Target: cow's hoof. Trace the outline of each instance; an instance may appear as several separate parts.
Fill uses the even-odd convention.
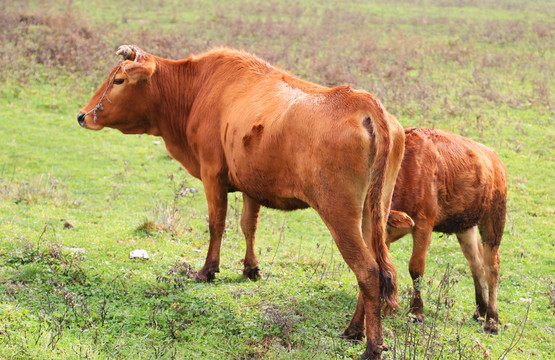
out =
[[[211,269],[208,270],[204,268],[195,273],[194,280],[198,282],[208,282],[212,281],[216,278],[215,274],[219,272],[219,268]]]
[[[364,329],[358,329],[350,328],[348,327],[340,337],[343,339],[350,341],[361,341],[363,340],[365,336]]]
[[[261,276],[260,268],[257,266],[253,267],[245,267],[243,271],[243,278],[247,279],[256,280],[257,280],[262,277]]]

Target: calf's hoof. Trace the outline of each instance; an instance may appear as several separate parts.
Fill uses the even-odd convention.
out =
[[[478,307],[477,307],[473,316],[473,318],[474,320],[480,322],[478,323],[482,323],[484,318],[486,317],[486,309],[482,310]]]
[[[413,313],[409,314],[409,320],[416,324],[421,324],[424,322],[424,318],[423,314],[419,313],[419,314],[418,314]]]
[[[361,360],[380,360],[381,358],[381,353],[384,351],[388,351],[389,349],[386,345],[382,344],[383,345],[379,345],[372,348],[368,345],[367,348],[363,355],[362,354]]]
[[[253,267],[245,267],[243,271],[243,278],[247,279],[256,280],[257,280],[262,277],[261,276],[260,268],[257,266]]]
[[[492,335],[497,335],[498,333],[497,322],[487,321],[486,322],[483,328],[484,332],[488,333]]]
[[[416,296],[411,299],[410,311],[410,315],[411,319],[414,323],[423,323],[424,319],[424,311],[423,302],[420,296]]]

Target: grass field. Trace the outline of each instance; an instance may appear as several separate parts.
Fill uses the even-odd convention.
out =
[[[411,282],[407,267],[412,245],[409,237],[392,245],[391,254],[398,269],[401,309],[384,320],[384,337],[391,350],[383,355],[388,359],[555,359],[555,238],[554,234],[555,120],[555,8],[552,1],[479,1],[467,0],[366,2],[362,1],[176,1],[84,1],[70,0],[0,1],[0,301],[0,359],[358,359],[365,345],[339,339],[355,308],[359,288],[318,215],[312,210],[287,213],[263,209],[256,241],[263,277],[258,283],[241,279],[244,242],[238,225],[241,208],[240,194],[230,194],[227,228],[223,243],[221,271],[214,283],[197,283],[190,279],[191,272],[202,266],[208,245],[207,207],[201,183],[187,174],[167,154],[161,139],[148,136],[125,136],[115,130],[85,131],[78,126],[75,117],[118,60],[113,51],[121,44],[133,43],[156,55],[179,59],[221,44],[249,50],[307,80],[331,86],[347,82],[376,94],[404,126],[438,127],[462,134],[496,149],[509,173],[508,217],[501,252],[499,297],[500,333],[496,336],[486,335],[472,318],[474,298],[471,274],[454,236],[433,234],[423,289],[426,321],[420,326],[407,320]],[[129,261],[129,251],[140,248],[149,251],[149,261]]]

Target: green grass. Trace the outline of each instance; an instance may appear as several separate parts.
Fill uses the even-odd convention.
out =
[[[383,322],[385,341],[392,349],[383,358],[475,359],[479,358],[546,359],[555,358],[553,320],[555,312],[554,163],[554,137],[555,13],[549,2],[442,1],[434,2],[295,2],[101,1],[92,8],[88,1],[3,2],[0,29],[1,82],[0,93],[0,358],[13,359],[159,359],[317,359],[360,358],[365,344],[342,341],[339,337],[356,306],[356,281],[342,259],[324,225],[313,210],[285,213],[266,209],[262,211],[256,244],[264,278],[256,283],[240,278],[245,247],[238,223],[241,210],[241,195],[230,193],[227,227],[222,250],[221,272],[212,284],[199,284],[189,279],[190,271],[202,267],[208,244],[207,209],[201,182],[187,175],[167,154],[160,139],[148,136],[125,136],[113,130],[92,132],[81,129],[74,118],[115,63],[114,47],[132,42],[157,55],[178,58],[222,44],[250,50],[306,79],[329,85],[348,82],[377,94],[405,126],[436,126],[468,136],[496,149],[509,171],[509,198],[507,224],[501,249],[501,279],[499,289],[500,334],[489,337],[471,317],[475,305],[470,271],[454,237],[433,235],[423,287],[426,321],[423,326],[407,323],[410,281],[407,266],[412,244],[408,238],[393,244],[391,251],[398,271],[401,309]],[[128,260],[130,250],[147,249],[149,261]],[[196,188],[200,192],[177,196],[183,188]],[[75,227],[63,227],[66,220]]]

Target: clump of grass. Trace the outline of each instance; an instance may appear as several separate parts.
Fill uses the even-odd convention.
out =
[[[552,309],[551,309],[553,314],[555,314],[555,284],[554,284],[552,279],[549,279],[547,283],[548,291],[547,295],[549,299],[549,303]]]
[[[290,335],[294,327],[302,318],[292,310],[295,310],[289,306],[280,306],[277,304],[269,304],[261,306],[264,325],[278,328],[278,334],[282,341],[282,345],[290,343]]]
[[[35,244],[25,240],[25,244],[21,247],[16,248],[0,256],[3,261],[3,265],[13,269],[11,276],[7,277],[7,281],[14,283],[30,283],[39,278],[45,281],[50,281],[57,276],[61,276],[66,281],[82,284],[85,280],[86,276],[80,266],[82,259],[82,254],[78,252],[72,253],[66,253],[62,250],[62,246],[46,238],[49,229],[55,237],[54,227],[47,223]],[[46,246],[42,245],[46,242]]]
[[[191,264],[185,262],[177,261],[164,273],[160,273],[156,274],[156,280],[161,284],[168,284],[172,287],[178,289],[184,288],[186,281],[192,279],[196,272]],[[149,293],[155,295],[166,295],[170,293],[162,289],[157,289],[160,291],[154,292]]]
[[[173,174],[169,174],[169,178],[171,182],[173,190],[173,202],[169,202],[161,200],[156,201],[153,207],[147,210],[147,214],[143,222],[137,227],[136,232],[143,233],[150,235],[157,231],[168,231],[174,238],[186,231],[191,231],[184,224],[182,213],[179,209],[179,201],[182,197],[195,194],[199,190],[189,187],[185,177],[181,182],[177,183]]]
[[[136,230],[147,234],[151,234],[157,231],[168,231],[173,234],[177,234],[182,225],[181,216],[178,208],[174,207],[174,205],[164,201],[156,201],[153,207],[147,211],[147,214],[142,224]]]
[[[15,181],[11,179],[0,178],[0,196],[17,204],[36,204],[42,201],[52,201],[57,205],[61,205],[74,206],[80,203],[71,199],[66,185],[62,183],[54,176],[49,174],[42,174],[29,180]]]

